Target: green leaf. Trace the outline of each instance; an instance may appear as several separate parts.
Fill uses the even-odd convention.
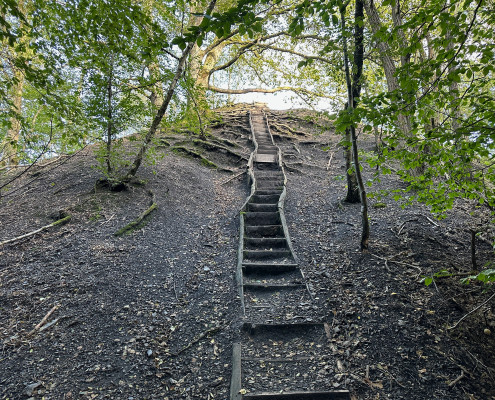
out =
[[[429,276],[422,278],[422,282],[426,285],[424,286],[430,286],[433,282],[433,277]]]

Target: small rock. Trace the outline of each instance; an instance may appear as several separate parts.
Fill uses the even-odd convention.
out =
[[[31,396],[36,389],[42,385],[42,383],[40,382],[35,382],[37,383],[33,383],[26,385],[25,389],[25,393],[27,396]]]
[[[489,328],[485,328],[484,330],[484,334],[489,335],[491,335],[491,330]]]
[[[153,354],[153,352],[150,348],[146,353],[148,357],[151,357]]]
[[[207,266],[206,266],[202,269],[206,272],[210,271],[210,268]]]

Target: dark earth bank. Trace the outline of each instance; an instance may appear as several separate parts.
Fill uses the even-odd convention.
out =
[[[245,164],[252,150],[246,105],[220,110],[220,117],[210,123],[210,136],[202,139],[183,130],[170,131],[159,140],[157,164],[143,168],[139,176],[148,183],[130,185],[128,189],[117,193],[94,185],[99,177],[91,148],[31,170],[10,185],[0,199],[0,241],[16,238],[70,214],[71,221],[0,247],[0,399],[228,399],[233,342],[238,336],[240,303],[234,281],[238,247],[239,211],[248,194]],[[371,200],[371,238],[369,254],[359,252],[360,206],[343,203],[345,184],[343,153],[331,125],[323,120],[307,121],[308,111],[279,112],[267,110],[275,140],[283,152],[288,177],[285,213],[294,246],[315,301],[314,320],[327,322],[330,329],[319,349],[322,361],[318,379],[331,379],[339,389],[350,389],[353,399],[495,399],[495,320],[493,299],[456,325],[458,321],[493,295],[493,286],[461,285],[459,279],[471,271],[471,245],[469,227],[478,222],[469,203],[459,201],[446,219],[436,220],[422,204],[403,209],[391,199]],[[148,208],[151,192],[158,206],[140,228],[119,238],[113,234]],[[477,262],[480,267],[494,259],[488,238],[477,238]],[[427,288],[421,279],[445,268],[456,276],[438,279]],[[397,188],[401,183],[390,174],[370,190]],[[373,151],[374,137],[360,134],[360,144],[367,151]],[[337,363],[324,364],[330,354]],[[366,178],[373,172],[364,168]]]

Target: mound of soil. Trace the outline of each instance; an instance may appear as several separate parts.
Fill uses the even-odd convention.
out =
[[[228,399],[233,341],[238,339],[240,304],[234,282],[238,246],[239,212],[248,192],[244,161],[252,150],[244,108],[223,110],[221,118],[209,128],[212,136],[201,139],[180,132],[164,138],[159,152],[165,156],[152,167],[143,168],[139,175],[148,182],[117,193],[94,186],[98,178],[91,148],[18,178],[0,198],[0,242],[35,230],[69,213],[71,222],[0,247],[0,399]],[[325,369],[334,383],[350,390],[355,399],[495,399],[494,370],[495,320],[492,300],[452,329],[448,329],[492,294],[487,288],[476,284],[461,286],[458,278],[471,270],[470,234],[465,230],[475,221],[468,203],[459,202],[446,219],[438,221],[420,204],[403,209],[390,198],[373,202],[370,253],[359,253],[360,206],[342,203],[345,194],[344,163],[338,139],[328,124],[309,122],[307,111],[268,112],[277,127],[271,128],[284,155],[288,177],[285,213],[295,250],[317,305],[313,314],[329,326],[326,342],[317,348],[323,361],[330,355],[338,358],[337,366]],[[117,237],[113,235],[149,206],[149,189],[153,193],[158,206],[143,226],[128,235]],[[445,267],[459,276],[439,279],[426,288],[420,279]],[[477,241],[478,266],[493,260],[493,252],[488,243]],[[402,184],[390,175],[372,190],[392,188]],[[374,139],[361,134],[360,141],[365,150],[372,150]],[[178,148],[193,150],[218,168],[191,154]]]

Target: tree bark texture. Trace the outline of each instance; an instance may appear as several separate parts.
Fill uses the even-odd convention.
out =
[[[396,66],[391,54],[391,49],[387,43],[378,39],[377,42],[377,46],[385,73],[388,91],[391,92],[399,89],[399,84],[396,75]],[[380,17],[373,0],[364,0],[364,6],[373,34],[377,34],[382,27]],[[399,127],[406,137],[410,137],[412,128],[410,118],[406,115],[399,113],[397,117]]]

